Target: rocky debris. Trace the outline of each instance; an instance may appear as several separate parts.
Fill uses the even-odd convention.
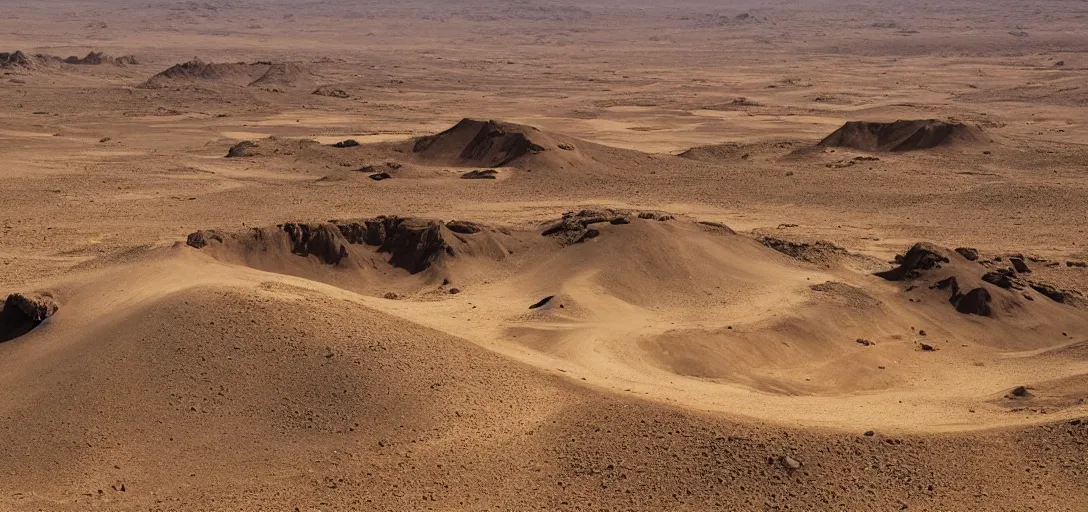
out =
[[[900,281],[916,279],[921,276],[923,272],[933,269],[940,269],[942,264],[946,264],[951,261],[943,249],[932,244],[922,242],[914,245],[903,255],[895,257],[899,267],[886,271],[876,273],[876,275],[890,281]]]
[[[380,173],[369,174],[369,179],[376,181],[380,181],[392,178],[392,175],[387,172],[378,172]]]
[[[332,144],[332,147],[339,148],[344,148],[357,147],[361,145],[355,140],[353,139],[347,139],[342,141]]]
[[[497,176],[497,171],[491,170],[475,170],[464,173],[460,177],[463,179],[489,179],[494,180]]]
[[[850,254],[845,249],[832,243],[824,241],[809,242],[796,242],[769,236],[765,236],[760,240],[763,245],[793,258],[816,264],[827,265],[838,257]]]
[[[1066,261],[1066,266],[1070,268],[1088,268],[1088,262],[1078,261]]]
[[[1032,395],[1026,386],[1017,386],[1010,391],[1006,396],[1006,397],[1010,399],[1023,398],[1028,398],[1034,395]]]
[[[59,305],[50,293],[32,294],[15,293],[8,296],[0,309],[0,342],[8,341],[19,337],[29,332],[58,311]]]
[[[453,295],[461,293],[461,291],[459,288],[453,287],[455,288],[450,288],[448,291],[449,294]]]
[[[0,53],[0,69],[21,68],[28,68],[33,66],[33,63],[29,57],[21,51],[17,51],[13,52],[4,52]]]
[[[665,221],[669,221],[675,218],[673,215],[661,212],[645,211],[638,213],[638,218],[646,220]]]
[[[786,455],[783,455],[778,458],[778,463],[784,468],[791,471],[797,470],[804,466],[802,462],[790,456]]]
[[[571,151],[575,150],[575,146],[571,144],[567,143],[561,143],[556,146],[560,149],[567,151]]]
[[[1010,257],[1009,261],[1013,268],[1017,273],[1030,273],[1031,271],[1024,260],[1019,257]]]
[[[936,351],[939,350],[935,347],[931,345],[924,343],[919,343],[920,347],[922,351]]]
[[[388,292],[383,295],[384,300],[385,299],[390,300],[398,300],[401,298],[400,297],[397,293],[393,292]]]
[[[545,297],[537,302],[528,307],[531,309],[537,309],[542,307],[548,304],[554,297],[554,295],[550,295]]]
[[[969,248],[961,247],[954,250],[966,259],[970,261],[977,261],[979,258],[979,252],[973,248]]]
[[[238,143],[229,148],[226,158],[235,158],[252,156],[251,149],[258,147],[258,144],[252,141],[245,140]]]
[[[61,61],[67,64],[78,65],[97,65],[108,64],[121,66],[128,65],[135,65],[139,63],[134,56],[130,55],[115,57],[106,54],[102,52],[97,52],[91,51],[85,57],[81,58],[77,56],[69,56]]]
[[[818,146],[829,147],[844,147],[864,151],[896,152],[926,149],[953,144],[958,141],[980,141],[984,139],[981,128],[961,123],[929,119],[927,120],[901,120],[889,123],[881,122],[852,121],[848,122],[819,142]]]
[[[396,162],[386,162],[379,164],[371,164],[365,165],[355,170],[356,172],[375,173],[379,173],[384,172],[389,173],[401,169],[402,165]]]
[[[212,242],[218,242],[222,243],[224,240],[222,235],[215,231],[207,231],[201,230],[188,235],[186,244],[189,246],[198,249],[204,248]]]
[[[350,96],[347,92],[342,89],[331,87],[322,86],[312,92],[313,96],[314,95],[337,98],[349,98]]]
[[[875,345],[875,343],[868,339],[864,338],[858,338],[855,342],[864,346],[871,346]]]

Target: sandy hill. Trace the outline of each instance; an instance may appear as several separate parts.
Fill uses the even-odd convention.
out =
[[[397,510],[417,508],[564,508],[568,503],[629,503],[636,508],[821,508],[830,501],[845,509],[960,508],[964,485],[978,493],[969,506],[995,509],[1041,477],[1049,483],[1044,506],[1067,510],[1082,497],[1083,465],[1042,456],[1030,474],[1018,469],[1024,458],[1050,449],[1073,454],[1088,438],[1088,427],[1067,419],[1085,406],[1075,399],[1088,388],[1076,345],[1054,331],[1088,332],[1088,311],[1034,289],[1019,262],[974,258],[921,243],[875,276],[846,264],[815,266],[803,257],[828,246],[768,244],[714,223],[699,223],[654,211],[601,209],[576,211],[540,225],[507,227],[391,216],[349,221],[294,223],[234,232],[200,230],[172,247],[147,248],[43,284],[52,292],[9,299],[0,315],[17,319],[20,332],[0,348],[0,444],[0,463],[21,467],[5,481],[12,489],[37,489],[0,497],[4,508],[68,510],[136,508],[228,510],[271,507]],[[991,293],[991,316],[962,310],[948,276],[966,296],[980,286]],[[1041,423],[1056,423],[985,432],[932,434],[941,427]],[[982,272],[1006,273],[1002,264],[1012,265],[1014,288],[992,288]],[[1052,374],[1032,374],[1032,358],[1050,358]],[[991,349],[999,346],[1034,350],[1012,360]],[[1026,408],[1049,411],[1045,416],[1016,413]]]
[[[265,73],[271,66],[267,64],[259,63],[250,64],[241,62],[237,63],[206,63],[198,59],[183,63],[177,64],[155,75],[138,86],[142,88],[157,88],[203,82],[212,83],[225,83],[237,85],[248,85]]]
[[[313,87],[315,83],[315,78],[311,71],[303,64],[295,62],[287,62],[285,63],[274,63],[260,76],[248,85],[252,87]]]
[[[900,152],[958,145],[975,145],[987,142],[987,138],[980,127],[956,122],[948,122],[929,119],[927,120],[900,120],[888,123],[884,122],[852,121],[848,122],[819,142],[818,146],[831,147],[841,147],[873,152]]]
[[[498,121],[484,121],[465,118],[449,129],[437,134],[418,138],[413,143],[410,150],[422,160],[434,163],[467,167],[507,167],[547,169],[570,168],[586,160],[582,148],[592,144],[561,135],[544,132],[534,127]]]

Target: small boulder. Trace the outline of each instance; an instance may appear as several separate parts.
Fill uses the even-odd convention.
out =
[[[1031,271],[1024,260],[1018,257],[1012,257],[1008,259],[1012,266],[1017,273],[1030,273]]]
[[[803,465],[802,462],[790,456],[786,455],[779,456],[779,464],[784,468],[792,471],[800,469]]]
[[[236,158],[252,156],[251,149],[258,147],[257,143],[248,140],[246,141],[242,141],[232,146],[228,151],[226,158]]]
[[[497,179],[497,171],[491,170],[474,170],[465,173],[461,175],[461,179],[488,179],[492,180]]]
[[[955,249],[955,251],[966,259],[970,261],[977,261],[979,258],[979,254],[977,250],[973,248],[960,247]]]

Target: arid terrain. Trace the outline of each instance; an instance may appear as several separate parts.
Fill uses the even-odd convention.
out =
[[[342,0],[48,0],[5,3],[0,25],[0,422],[0,511],[786,510],[1085,511],[1088,505],[1088,3],[1067,1],[857,2],[564,2],[560,0],[371,3]]]

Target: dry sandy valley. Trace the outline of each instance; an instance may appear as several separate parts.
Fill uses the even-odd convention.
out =
[[[788,510],[1088,511],[1088,3],[1068,1],[675,2],[539,0],[381,3],[340,0],[47,0],[5,3],[0,25],[0,453],[0,511]]]

